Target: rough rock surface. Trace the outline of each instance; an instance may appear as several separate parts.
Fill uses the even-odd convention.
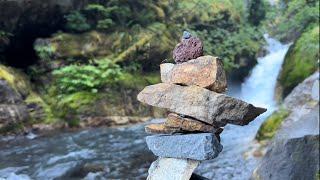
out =
[[[180,63],[188,61],[192,59],[195,59],[203,55],[203,45],[202,41],[199,38],[195,37],[191,37],[188,39],[182,39],[180,43],[176,45],[175,49],[173,51],[173,59],[174,59],[176,63]]]
[[[284,104],[284,106],[290,109],[294,109],[294,108],[303,104],[306,102],[313,100],[312,96],[316,96],[314,95],[312,95],[312,89],[315,83],[319,82],[319,71],[316,72],[310,76],[297,86],[293,89],[291,93],[286,97],[283,104]],[[318,94],[320,93],[318,92],[317,92]]]
[[[319,135],[310,135],[307,136],[279,141],[275,142],[266,154],[261,163],[258,167],[253,174],[252,179],[261,180],[268,180],[291,179],[316,179],[317,175],[319,171]]]
[[[222,146],[217,139],[212,133],[200,133],[198,134],[171,135],[162,135],[146,136],[146,140],[148,147],[156,156],[187,159],[200,160],[198,161],[213,159],[218,156],[218,155],[222,150]]]
[[[168,127],[166,126],[162,123],[159,123],[155,124],[150,124],[145,126],[145,130],[147,133],[160,134],[166,134],[177,133],[184,132],[181,129],[172,127]]]
[[[171,83],[187,85],[195,85],[209,89],[216,92],[225,92],[227,86],[227,82],[225,73],[222,62],[218,58],[211,56],[203,56],[193,59],[187,62],[179,64],[165,63],[160,65],[161,74],[161,78],[162,82],[167,83]]]
[[[148,172],[149,173],[148,180],[170,180],[168,179],[177,180],[189,180],[195,168],[199,165],[199,161],[182,159],[168,158],[160,158],[151,164],[151,165]]]
[[[184,131],[195,132],[213,132],[213,133],[217,132],[221,132],[221,130],[217,130],[214,126],[210,125],[204,123],[190,118],[182,117],[177,114],[173,113],[170,113],[165,123],[165,126],[169,127],[176,128],[180,129]]]
[[[168,109],[173,112],[189,116],[207,123],[221,127],[227,123],[239,125],[245,125],[254,120],[257,116],[266,111],[266,109],[256,107],[251,104],[245,102],[228,96],[223,94],[216,93],[197,86],[182,86],[171,84],[161,83],[154,85],[148,86],[138,94],[138,100],[144,103],[154,106]]]
[[[8,125],[27,120],[29,117],[29,115],[27,107],[23,102],[22,97],[15,90],[10,87],[6,81],[0,79],[0,128]]]

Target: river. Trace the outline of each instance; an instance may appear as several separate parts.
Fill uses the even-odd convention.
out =
[[[140,124],[131,126],[118,128],[101,128],[89,129],[76,132],[62,132],[32,139],[25,137],[20,137],[14,140],[10,140],[2,138],[0,141],[0,179],[19,180],[40,179],[92,179],[145,179],[148,167],[152,161],[156,158],[147,148],[144,139],[147,134],[144,131],[143,124]],[[238,126],[227,125],[221,136],[221,142],[224,148],[219,157],[213,160],[204,162],[197,168],[196,172],[211,179],[248,179],[260,158],[252,156],[247,156],[246,153],[254,144],[253,139],[259,127],[265,118],[276,108],[276,104],[274,100],[274,90],[277,76],[289,45],[284,45],[266,35],[268,55],[258,59],[258,63],[254,68],[249,76],[242,85],[238,85],[230,84],[228,95],[239,98],[261,107],[265,107],[269,110],[247,126],[242,127]]]

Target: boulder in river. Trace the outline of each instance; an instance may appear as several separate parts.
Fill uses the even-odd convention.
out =
[[[194,134],[172,135],[162,135],[146,136],[146,140],[148,147],[156,156],[165,157],[199,160],[199,161],[213,159],[218,156],[218,155],[222,150],[222,146],[219,142],[215,135],[211,133],[200,133],[198,134]]]
[[[223,66],[222,61],[216,57],[210,56],[202,56],[195,59],[190,60],[190,61],[178,64],[164,63],[160,65],[161,77],[162,82],[166,83],[170,83],[188,85],[195,85],[209,89],[216,92],[225,92],[227,86],[227,82],[225,72]]]
[[[183,86],[172,84],[161,83],[154,85],[148,86],[141,91],[138,95],[138,100],[144,103],[154,106],[168,109],[173,112],[189,116],[207,123],[220,127],[226,125],[227,123],[239,125],[246,125],[262,113],[266,111],[266,109],[253,106],[253,105],[237,99],[221,94],[196,86]]]
[[[183,159],[169,158],[159,158],[154,162],[152,163],[148,171],[149,175],[147,179],[148,180],[156,180],[175,179],[179,180],[190,179],[195,168],[199,165],[199,161]]]

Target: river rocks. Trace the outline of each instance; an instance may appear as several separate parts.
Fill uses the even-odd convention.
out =
[[[188,159],[199,160],[199,161],[212,159],[218,156],[218,155],[222,150],[222,146],[217,139],[212,133],[200,133],[198,134],[193,134],[175,135],[169,136],[171,135],[161,135],[147,136],[146,140],[148,147],[154,154],[160,157],[166,157],[177,158]]]
[[[148,171],[149,175],[147,179],[148,180],[161,180],[170,179],[179,180],[190,179],[192,173],[199,163],[199,161],[183,159],[167,158],[159,158],[159,159],[152,163]]]
[[[253,174],[252,179],[261,180],[268,180],[291,179],[317,179],[319,171],[319,135],[310,135],[306,136],[297,138],[289,139],[282,141],[277,141],[268,151],[260,164]]]
[[[173,51],[173,59],[174,59],[176,63],[180,63],[188,61],[192,59],[195,59],[203,55],[203,44],[201,40],[199,38],[195,37],[191,37],[187,39],[185,39],[183,38],[180,43],[176,45],[175,49]]]
[[[171,158],[172,163],[159,165],[159,159],[150,167],[148,179],[170,179],[189,180],[193,170],[197,165],[191,169],[183,165],[178,169],[174,166],[181,161],[186,164],[187,159],[199,161],[209,160],[217,157],[222,150],[222,146],[220,143],[220,134],[227,123],[244,126],[249,123],[262,113],[266,111],[266,109],[253,106],[253,105],[220,93],[225,92],[227,85],[226,78],[222,63],[218,58],[211,56],[202,56],[203,52],[203,48],[201,40],[191,36],[190,32],[184,32],[182,40],[176,47],[173,52],[174,61],[178,64],[165,63],[160,65],[162,83],[157,84],[145,87],[138,95],[137,98],[140,102],[160,108],[164,108],[172,112],[168,115],[167,119],[164,123],[156,124],[150,124],[145,127],[146,133],[160,134],[145,137],[149,149],[157,156],[161,158]]]
[[[187,115],[207,123],[216,125],[223,126],[227,123],[239,125],[246,125],[259,115],[267,110],[266,109],[253,106],[253,105],[240,100],[199,87],[195,86],[181,86],[173,84],[160,83],[155,85],[148,86],[138,94],[138,100],[147,104],[158,107],[168,109],[173,112],[185,115]]]
[[[227,87],[227,83],[226,76],[224,71],[222,62],[217,57],[209,56],[202,56],[195,59],[193,59],[187,62],[179,64],[165,63],[160,65],[161,74],[161,78],[162,82],[166,83],[170,83],[186,85],[195,85],[209,89],[216,92],[224,92]]]

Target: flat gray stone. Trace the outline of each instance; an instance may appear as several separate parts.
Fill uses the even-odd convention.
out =
[[[151,165],[148,172],[149,174],[147,180],[189,180],[193,172],[200,162],[199,161],[183,159],[169,158],[160,158],[151,164]]]
[[[148,147],[156,156],[163,157],[190,159],[202,161],[205,160],[213,159],[218,156],[218,155],[222,150],[223,146],[218,141],[214,134],[210,133],[201,133],[197,134],[193,134],[171,135],[162,135],[146,136],[146,140]]]
[[[192,86],[182,86],[173,84],[161,83],[145,87],[138,95],[138,100],[149,105],[168,109],[172,112],[179,114],[190,116],[201,121],[220,127],[226,125],[227,123],[239,125],[246,125],[262,113],[266,111],[266,109],[257,107],[238,99],[222,94],[217,93],[194,85]]]

